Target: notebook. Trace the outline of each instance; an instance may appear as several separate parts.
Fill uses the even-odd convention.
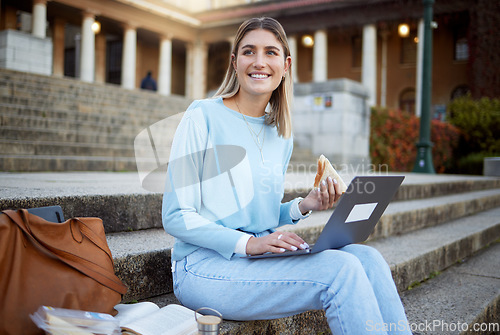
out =
[[[275,257],[283,257],[316,253],[328,249],[337,249],[353,243],[358,243],[366,241],[376,225],[404,179],[404,176],[358,176],[353,179],[345,192],[340,199],[337,206],[328,220],[315,244],[306,250],[288,251],[281,253],[268,253],[243,257],[253,259]]]

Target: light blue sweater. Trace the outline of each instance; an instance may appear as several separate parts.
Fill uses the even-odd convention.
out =
[[[279,136],[275,126],[264,125],[264,117],[257,118],[246,117],[247,123],[241,114],[226,107],[220,98],[194,101],[184,115],[175,133],[170,155],[167,180],[163,200],[162,217],[165,230],[176,238],[172,258],[177,261],[201,247],[213,249],[229,260],[233,256],[236,244],[244,232],[257,233],[283,225],[297,223],[290,217],[290,207],[293,202],[281,203],[284,192],[284,178],[293,148],[293,141]],[[255,136],[262,130],[258,139],[265,142],[262,150],[263,164]],[[249,126],[254,130],[254,135],[250,132]]]

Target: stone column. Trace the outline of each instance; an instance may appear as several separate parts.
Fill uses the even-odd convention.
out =
[[[33,0],[33,6],[32,13],[33,11],[32,28],[32,35],[41,38],[46,38],[46,31],[47,9],[47,5],[46,7],[47,0]]]
[[[421,103],[422,91],[422,81],[423,59],[424,33],[424,22],[422,18],[418,25],[418,40],[417,49],[416,76],[415,109],[415,113],[417,117],[421,116],[422,107]]]
[[[327,73],[328,69],[327,64],[327,59],[328,55],[327,48],[327,34],[326,30],[317,30],[314,35],[313,63],[313,82],[323,82],[327,81]]]
[[[170,36],[163,36],[160,40],[159,64],[158,83],[158,93],[162,95],[171,95],[171,87],[172,65],[172,40]]]
[[[292,60],[291,68],[294,82],[299,82],[297,65],[298,64],[297,49],[297,38],[294,36],[290,36],[288,39],[289,49],[290,47],[290,52]]]
[[[381,73],[380,96],[380,106],[382,107],[386,107],[387,103],[387,43],[388,33],[387,31],[383,31],[381,32],[382,42],[382,46]]]
[[[55,18],[52,26],[53,28],[53,68],[52,75],[59,77],[64,77],[64,60],[65,38],[65,21],[59,18]]]
[[[188,44],[187,51],[187,64],[186,71],[187,69],[186,80],[186,94],[189,98],[194,99],[204,98],[206,94],[206,85],[207,51],[207,44],[197,39],[195,42]]]
[[[368,101],[369,106],[376,106],[376,81],[377,65],[376,61],[377,43],[377,34],[376,27],[374,24],[371,24],[363,26],[362,58],[362,84],[367,88],[369,96]]]
[[[106,77],[106,38],[105,34],[101,33],[96,35],[95,38],[96,57],[95,58],[95,82],[100,83],[105,83]]]
[[[136,73],[136,57],[137,39],[137,35],[136,28],[131,25],[125,25],[122,59],[122,68],[121,87],[129,89],[135,89]]]
[[[87,82],[93,82],[95,74],[95,36],[93,31],[92,26],[94,22],[94,14],[87,12],[85,12],[83,16],[82,28],[81,45],[80,73],[80,80]]]

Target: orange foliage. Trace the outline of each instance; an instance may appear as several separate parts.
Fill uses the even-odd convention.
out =
[[[387,166],[389,171],[408,172],[412,170],[416,156],[416,144],[419,139],[419,127],[420,119],[413,115],[403,111],[397,110],[372,110],[371,119],[370,148],[370,153],[373,166]],[[451,124],[437,120],[432,120],[431,125],[431,140],[434,144],[432,151],[433,161],[434,167],[437,173],[444,173],[452,163],[452,153],[454,148],[458,145],[459,135],[459,130]]]

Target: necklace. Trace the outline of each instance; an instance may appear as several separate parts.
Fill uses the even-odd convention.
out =
[[[264,122],[259,132],[257,134],[249,124],[245,116],[241,111],[236,99],[234,99],[235,102],[238,109],[238,111],[242,116],[250,132],[250,134],[260,153],[262,163],[264,163],[264,159],[262,151],[264,143],[265,137],[265,132],[264,132],[262,140],[262,144],[260,140],[260,135],[262,132],[264,128]]]

